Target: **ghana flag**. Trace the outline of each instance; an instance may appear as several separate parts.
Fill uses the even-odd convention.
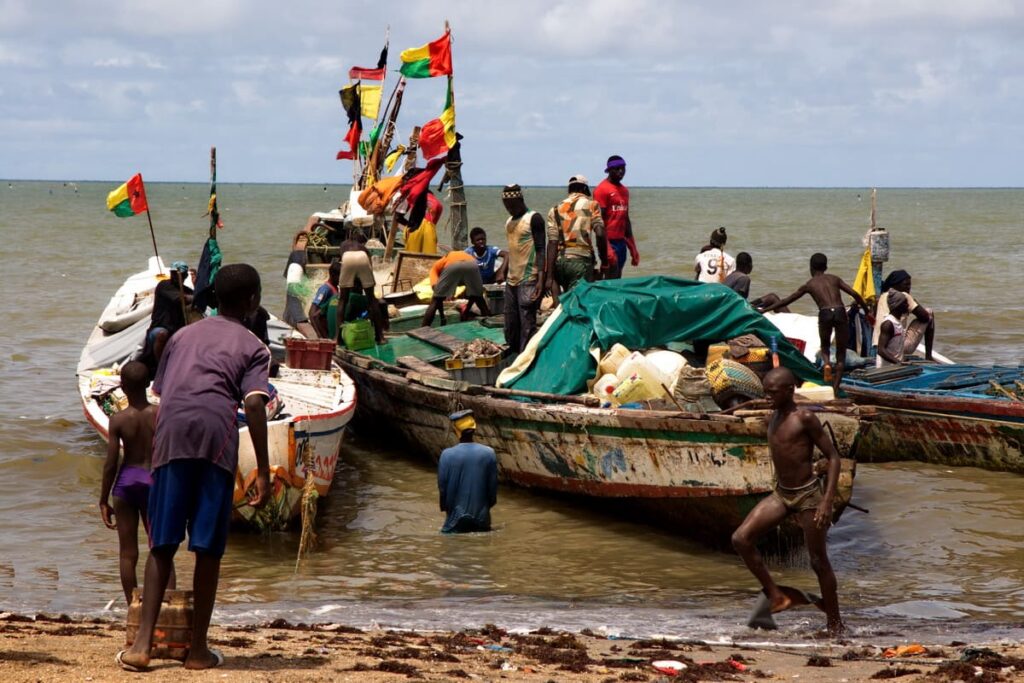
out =
[[[118,217],[127,217],[148,211],[148,207],[143,180],[141,174],[136,174],[124,184],[108,194],[106,207]]]
[[[427,78],[452,74],[452,62],[450,40],[450,32],[446,31],[442,37],[421,47],[407,49],[400,54],[401,63],[400,73],[407,78]]]

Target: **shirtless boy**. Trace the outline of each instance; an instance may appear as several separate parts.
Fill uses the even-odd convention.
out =
[[[826,552],[827,532],[831,522],[840,468],[839,455],[814,413],[796,405],[793,399],[796,379],[788,368],[775,368],[765,376],[763,384],[765,392],[774,409],[769,421],[768,435],[770,452],[776,475],[775,491],[756,506],[732,536],[732,544],[749,569],[760,582],[770,602],[772,613],[784,611],[798,603],[796,598],[774,582],[755,544],[759,538],[777,527],[790,515],[795,515],[802,529],[812,568],[817,575],[823,599],[821,607],[826,614],[828,632],[834,636],[841,634],[844,628],[839,612],[836,579]],[[816,445],[827,458],[828,467],[824,485],[815,473],[812,455]]]
[[[150,465],[157,407],[148,402],[145,391],[148,384],[148,368],[142,362],[132,361],[123,366],[120,373],[121,385],[130,405],[110,418],[107,456],[104,464],[99,505],[102,520],[107,527],[118,531],[120,555],[120,577],[126,600],[130,604],[133,589],[137,587],[138,527],[140,518],[148,536],[149,527],[147,507],[151,483]],[[123,446],[124,457],[118,470],[118,459]],[[169,585],[174,589],[174,576],[172,567]],[[113,505],[109,502],[113,493]]]
[[[816,253],[810,257],[811,278],[795,292],[787,297],[761,309],[763,314],[786,306],[809,293],[819,308],[818,323],[821,353],[824,366],[824,377],[826,381],[831,381],[836,392],[840,390],[840,385],[845,365],[846,352],[849,339],[849,323],[841,292],[849,294],[866,314],[869,323],[873,324],[873,317],[862,297],[839,277],[827,273],[827,256],[821,253]],[[830,362],[830,352],[833,331],[835,335],[836,356],[835,373]]]

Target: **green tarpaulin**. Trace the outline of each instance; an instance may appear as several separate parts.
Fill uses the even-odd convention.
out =
[[[596,374],[596,363],[589,350],[597,346],[603,353],[617,342],[634,351],[661,346],[674,341],[702,340],[716,343],[751,333],[768,345],[772,335],[777,338],[781,364],[789,368],[802,380],[823,383],[822,376],[782,335],[778,329],[734,291],[720,284],[706,284],[679,278],[656,276],[579,284],[560,298],[561,314],[545,331],[532,364],[523,372],[502,385],[522,390],[546,392],[567,395],[586,391],[586,382]]]

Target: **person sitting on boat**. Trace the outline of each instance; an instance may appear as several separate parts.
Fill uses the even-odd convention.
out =
[[[167,342],[175,333],[186,325],[186,308],[191,304],[193,293],[191,288],[184,286],[184,280],[188,272],[188,265],[180,260],[173,263],[169,278],[159,282],[154,291],[154,300],[150,327],[147,332],[146,341],[147,352],[144,356],[151,356],[153,361],[151,371],[158,365]]]
[[[443,451],[438,462],[439,509],[447,514],[441,533],[461,533],[491,530],[490,509],[496,505],[498,480],[496,454],[492,448],[474,442],[476,424],[472,410],[462,410],[449,415],[460,443]]]
[[[480,272],[482,282],[484,285],[504,282],[508,261],[508,252],[497,246],[487,244],[487,235],[484,229],[480,227],[474,227],[470,232],[471,246],[467,247],[464,251],[475,258]],[[497,258],[503,259],[500,267],[496,267]]]
[[[907,298],[908,310],[902,317],[900,322],[904,329],[904,355],[911,355],[916,351],[923,338],[925,347],[925,360],[933,360],[933,346],[935,330],[935,319],[932,310],[924,308],[910,295],[912,280],[911,276],[906,270],[895,270],[888,275],[882,283],[882,294],[894,290],[905,294]],[[886,296],[880,296],[877,304],[876,319],[873,331],[873,343],[876,347],[880,346],[879,340],[882,322],[890,312]],[[911,314],[914,319],[910,319]]]
[[[806,294],[810,294],[818,307],[818,327],[824,379],[832,382],[834,390],[838,393],[843,372],[845,367],[846,353],[849,337],[849,322],[846,309],[842,299],[843,292],[853,297],[856,303],[864,312],[870,322],[872,318],[866,302],[852,287],[836,276],[826,273],[828,265],[827,256],[821,253],[814,253],[810,259],[810,268],[811,278],[794,293],[774,304],[763,308],[761,312],[768,312],[790,304]],[[830,355],[833,333],[835,338],[835,367],[833,372]]]
[[[567,190],[569,195],[547,213],[547,257],[546,270],[554,275],[549,281],[553,299],[557,303],[559,291],[568,291],[580,281],[592,282],[596,276],[595,241],[598,254],[607,254],[607,244],[604,223],[599,205],[592,199],[587,178],[581,174],[576,174],[569,179]],[[608,267],[607,259],[603,259],[600,272],[607,273]]]
[[[366,296],[368,313],[374,329],[376,344],[386,344],[384,336],[384,324],[380,305],[374,292],[375,282],[370,255],[366,245],[366,237],[361,232],[354,234],[340,245],[340,269],[338,283],[336,326],[339,333],[343,324],[350,293],[355,287]]]
[[[430,271],[429,278],[432,288],[432,298],[422,320],[422,326],[431,327],[436,312],[440,311],[442,325],[446,324],[443,306],[445,299],[453,296],[460,285],[465,287],[464,294],[469,303],[463,311],[463,318],[474,304],[483,316],[492,315],[484,296],[483,284],[475,258],[464,251],[453,251],[436,261]]]
[[[732,545],[753,575],[757,578],[769,603],[769,613],[777,613],[807,602],[800,591],[775,584],[757,547],[757,540],[780,525],[788,516],[795,515],[802,530],[811,565],[817,576],[822,595],[820,607],[826,614],[829,635],[838,636],[844,629],[839,610],[836,579],[827,554],[827,534],[833,519],[833,503],[836,497],[841,461],[835,446],[812,411],[798,406],[794,401],[796,378],[788,368],[781,367],[771,370],[765,377],[763,386],[773,409],[768,426],[769,453],[776,473],[775,490],[755,506],[732,536]],[[825,477],[819,479],[812,456],[816,445],[826,457],[828,465]]]
[[[426,211],[418,227],[414,229],[405,228],[405,251],[431,254],[438,254],[436,227],[440,220],[444,208],[442,203],[431,191],[426,192]]]
[[[504,294],[504,331],[506,343],[513,352],[520,353],[537,329],[537,313],[545,287],[545,220],[539,213],[528,209],[521,188],[517,183],[503,187],[502,200],[509,217],[506,222],[505,227],[508,243],[508,265],[506,271],[506,286]]]
[[[751,281],[750,274],[753,268],[751,255],[746,252],[740,252],[736,257],[736,270],[727,276],[723,283],[738,293],[746,300],[749,296],[749,292]]]
[[[711,233],[709,244],[703,247],[695,259],[694,264],[695,277],[698,281],[708,283],[722,283],[736,268],[736,260],[724,251],[727,240],[726,227],[719,227]]]
[[[909,311],[909,295],[891,288],[884,297],[886,314],[879,327],[879,334],[876,350],[876,367],[882,367],[890,365],[899,365],[903,363],[907,347],[906,340],[906,329],[902,323]]]
[[[303,301],[309,294],[309,284],[305,271],[307,260],[306,248],[308,243],[309,233],[304,230],[300,230],[294,236],[292,250],[289,255],[284,274],[286,281],[286,306],[282,320],[298,330],[305,338],[317,338],[316,331],[310,323],[303,306]]]
[[[339,259],[332,259],[328,272],[328,281],[321,285],[314,296],[308,311],[309,320],[321,338],[332,339],[337,337],[337,304],[338,284],[341,268]]]
[[[125,364],[120,370],[120,386],[128,401],[128,406],[111,417],[109,422],[107,455],[103,468],[99,506],[102,520],[107,528],[117,530],[119,539],[120,577],[127,603],[131,604],[132,592],[137,586],[138,528],[141,519],[148,538],[150,534],[148,511],[149,492],[152,482],[150,471],[153,439],[158,406],[149,403],[146,392],[149,381],[148,370],[142,362],[132,361]],[[172,564],[168,587],[175,589],[175,576]],[[123,457],[118,468],[118,461],[123,449]]]

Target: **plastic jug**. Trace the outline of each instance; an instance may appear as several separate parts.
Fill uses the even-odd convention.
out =
[[[630,356],[630,351],[623,345],[616,343],[609,350],[601,359],[599,365],[599,371],[601,375],[612,374],[617,374],[618,369],[622,362]]]
[[[634,374],[621,381],[615,389],[612,395],[612,401],[619,404],[628,403],[652,399],[649,385],[638,375]]]
[[[671,387],[678,376],[680,371],[687,363],[686,359],[680,354],[672,351],[662,350],[657,350],[646,353],[645,357],[648,363],[663,376],[665,386]]]
[[[663,385],[667,385],[665,378],[657,368],[647,360],[641,352],[633,352],[620,366],[616,375],[623,381],[631,376],[635,375],[644,383],[651,398],[656,398],[666,393]]]
[[[604,375],[597,380],[593,387],[593,394],[603,401],[610,400],[615,389],[619,383],[619,378],[615,375],[610,373]]]

